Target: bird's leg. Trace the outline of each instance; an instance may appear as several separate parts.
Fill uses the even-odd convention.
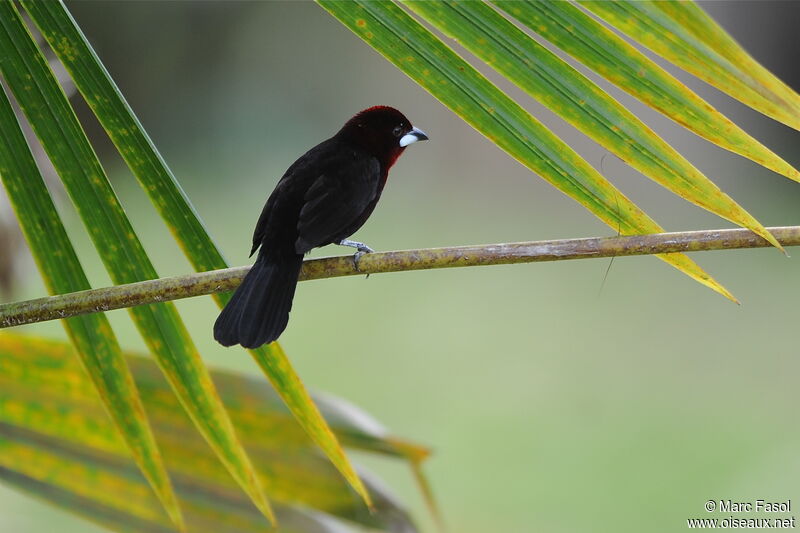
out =
[[[362,256],[367,253],[372,253],[375,251],[365,244],[360,242],[343,239],[337,244],[344,246],[352,247],[357,249],[357,251],[354,255],[353,260],[355,269],[359,272],[359,261]]]
[[[375,251],[365,244],[360,242],[348,240],[349,239],[344,239],[338,242],[339,245],[351,247],[356,248],[358,252],[362,253],[372,253]]]

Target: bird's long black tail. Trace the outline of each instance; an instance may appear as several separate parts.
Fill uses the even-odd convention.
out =
[[[289,316],[303,258],[302,254],[277,257],[262,251],[257,260],[216,321],[214,327],[214,338],[225,347],[239,344],[247,348],[254,348],[276,340],[287,326]]]

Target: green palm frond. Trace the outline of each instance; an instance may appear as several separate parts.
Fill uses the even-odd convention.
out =
[[[61,3],[30,1],[23,4],[29,14],[69,72],[77,87],[95,113],[111,139],[168,226],[195,270],[206,271],[225,268],[229,266],[208,233],[179,184],[71,16]],[[335,437],[326,425],[278,343],[250,351],[252,355],[300,422],[342,473],[363,497],[369,498]],[[224,307],[231,296],[227,293],[216,293],[215,298],[220,307]]]
[[[34,257],[52,294],[66,293],[90,288],[88,281],[39,172],[5,93],[0,89],[0,129],[3,133],[0,149],[0,177],[18,216]],[[104,314],[90,314],[65,320],[63,323],[97,389],[99,394],[141,469],[177,525],[182,528],[183,520],[168,477],[141,402],[137,389],[108,320]]]
[[[0,2],[0,19],[3,30],[0,34],[0,51],[3,55],[0,70],[61,178],[89,233],[112,279],[115,284],[157,278],[157,273],[143,248],[83,130],[44,57],[11,2]],[[130,313],[142,336],[200,431],[207,439],[231,473],[266,516],[271,516],[272,512],[250,462],[216,394],[208,373],[174,305],[173,304],[131,308]]]
[[[641,98],[699,134],[797,181],[799,172],[732,123],[680,83],[661,70],[569,2],[513,1],[482,2],[477,0],[432,2],[418,1],[317,0],[321,6],[450,109],[517,160],[581,204],[614,229],[626,234],[660,232],[660,227],[575,152],[526,112],[523,106],[501,91],[413,15],[443,32],[537,100],[648,177],[682,197],[758,234],[780,249],[780,245],[759,222],[610,96],[505,18],[509,15]],[[731,295],[691,260],[677,253],[660,257],[696,280],[733,299]],[[640,2],[588,2],[596,12],[638,11]],[[663,16],[662,38],[669,41],[668,29],[680,18]],[[698,16],[691,18],[693,33],[701,32],[703,20]],[[781,107],[784,117],[794,112],[788,103]]]

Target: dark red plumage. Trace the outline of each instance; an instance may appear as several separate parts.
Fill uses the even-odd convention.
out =
[[[361,227],[375,208],[386,182],[389,170],[408,145],[418,140],[427,140],[427,135],[412,126],[403,114],[391,107],[377,106],[362,111],[349,120],[334,136],[311,149],[290,166],[268,199],[255,228],[251,255],[260,249],[256,262],[218,318],[214,327],[214,338],[226,347],[237,344],[251,348],[276,340],[286,327],[303,255],[314,248],[344,241]],[[369,250],[361,244],[358,251]],[[348,246],[360,245],[348,242]]]

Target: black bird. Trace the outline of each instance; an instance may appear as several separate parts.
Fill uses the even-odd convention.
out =
[[[357,255],[374,251],[364,244],[346,239],[362,226],[375,208],[386,182],[389,170],[408,145],[429,138],[421,130],[414,128],[404,115],[392,107],[376,106],[362,111],[349,120],[334,136],[311,149],[290,166],[278,183],[264,206],[254,232],[251,256],[260,248],[257,260],[215,322],[214,338],[225,347],[239,344],[247,348],[254,348],[276,340],[286,327],[304,254],[317,247],[333,244],[356,247]]]

